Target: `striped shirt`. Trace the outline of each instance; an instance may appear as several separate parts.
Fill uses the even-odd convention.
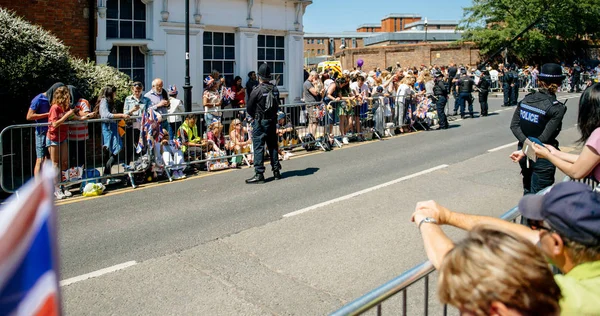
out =
[[[87,123],[81,123],[69,125],[69,132],[68,139],[71,141],[80,141],[88,139],[88,128]],[[79,111],[79,116],[81,116],[85,113],[90,112],[89,102],[81,97],[78,101],[74,108]]]

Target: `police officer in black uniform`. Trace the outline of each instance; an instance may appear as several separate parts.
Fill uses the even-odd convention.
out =
[[[488,70],[484,70],[481,76],[477,85],[478,91],[479,91],[478,95],[478,99],[480,104],[481,110],[481,116],[488,116],[488,97],[491,86],[491,78]]]
[[[464,68],[461,73],[461,77],[458,81],[456,88],[459,96],[458,101],[459,102],[461,118],[465,118],[465,102],[468,102],[468,106],[470,117],[474,119],[473,104],[473,98],[472,96],[473,88],[475,85],[474,81],[468,76],[466,71]]]
[[[435,99],[439,122],[439,129],[448,129],[448,121],[445,112],[445,107],[447,103],[448,99],[448,90],[444,81],[443,74],[439,70],[435,70],[433,74],[435,78],[435,84],[433,88],[434,99]]]
[[[519,78],[518,74],[517,65],[513,63],[510,67],[508,74],[508,75],[510,79],[510,105],[512,106],[516,106],[518,102],[519,92]]]
[[[580,86],[579,88],[580,78],[582,71],[581,67],[575,62],[572,69],[571,76],[571,91],[569,92],[580,92]]]
[[[555,94],[564,77],[560,64],[544,64],[539,75],[539,91],[528,94],[518,104],[513,116],[510,129],[518,140],[518,150],[511,155],[512,160],[519,161],[522,170],[524,194],[534,194],[553,184],[555,176],[555,166],[547,160],[538,158],[536,162],[531,161],[527,162],[525,155],[522,151],[524,141],[529,137],[535,137],[545,144],[551,145],[558,148],[558,143],[556,139],[562,129],[562,120],[566,111],[565,105],[558,101]]]
[[[278,137],[276,128],[277,120],[277,115],[279,108],[279,92],[276,86],[270,83],[271,77],[271,69],[265,62],[259,68],[257,73],[260,81],[259,85],[253,89],[248,99],[247,110],[248,115],[253,118],[252,125],[252,138],[254,153],[255,176],[245,181],[249,184],[258,183],[265,183],[264,173],[265,169],[264,164],[264,160],[265,142],[268,148],[272,169],[275,181],[281,179],[280,171],[281,167],[278,158]]]

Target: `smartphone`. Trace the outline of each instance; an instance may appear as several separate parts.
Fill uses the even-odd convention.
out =
[[[528,137],[528,139],[534,143],[535,143],[543,147],[545,147],[543,143],[537,138],[533,137]]]

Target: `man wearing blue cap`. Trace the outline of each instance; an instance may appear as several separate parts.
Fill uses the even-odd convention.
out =
[[[549,261],[562,271],[565,275],[555,275],[555,279],[562,292],[560,303],[562,315],[600,315],[600,195],[584,184],[576,182],[563,182],[554,186],[544,195],[529,195],[522,198],[519,204],[520,213],[528,219],[529,227],[505,221],[497,218],[465,214],[453,212],[433,201],[418,202],[412,219],[418,226],[423,238],[428,257],[435,266],[439,267],[446,253],[455,246],[443,232],[440,225],[449,225],[469,231],[479,225],[489,225],[521,236],[539,246]]]

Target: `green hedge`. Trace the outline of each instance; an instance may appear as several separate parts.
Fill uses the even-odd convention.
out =
[[[0,88],[0,105],[3,109],[4,114],[0,116],[0,128],[10,124],[24,123],[26,115],[31,99],[41,92],[45,92],[52,84],[59,81],[76,86],[85,98],[93,102],[101,88],[109,83],[118,87],[118,100],[123,101],[129,90],[131,79],[125,74],[112,67],[104,65],[96,65],[92,62],[79,59],[70,56],[68,49],[61,41],[49,32],[38,26],[31,24],[10,11],[0,7]]]

